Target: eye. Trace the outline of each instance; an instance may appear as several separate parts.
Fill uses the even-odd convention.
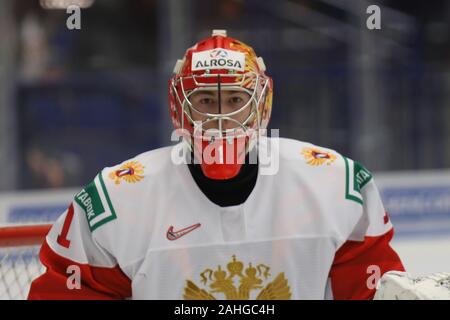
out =
[[[242,104],[244,100],[240,97],[239,96],[235,96],[230,98],[230,103],[235,104]]]
[[[202,105],[206,105],[214,103],[214,100],[210,98],[201,98],[199,101],[200,104]]]

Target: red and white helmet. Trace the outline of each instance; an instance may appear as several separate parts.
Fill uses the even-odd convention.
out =
[[[212,36],[199,42],[187,50],[183,58],[177,61],[174,70],[174,75],[169,81],[169,103],[171,119],[175,128],[179,130],[200,164],[203,172],[208,177],[214,179],[230,179],[238,174],[247,154],[252,148],[261,129],[266,129],[270,118],[272,101],[272,79],[265,74],[265,66],[262,58],[257,56],[252,48],[238,40],[227,36],[225,30],[213,30]],[[249,96],[248,102],[237,110],[226,113],[221,113],[220,103],[220,94],[225,90],[246,92]],[[219,97],[219,110],[200,111],[189,101],[192,94],[201,90],[216,91]],[[223,129],[222,122],[232,123],[235,127]],[[241,121],[236,120],[236,115],[241,114],[246,118]],[[201,115],[202,121],[194,121],[195,115]],[[213,123],[218,124],[212,129],[204,130]]]

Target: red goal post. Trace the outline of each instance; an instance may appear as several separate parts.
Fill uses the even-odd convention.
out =
[[[50,224],[23,225],[0,226],[0,300],[19,299],[26,299],[31,282],[38,276],[44,272],[44,268],[40,263],[38,255],[40,247],[51,227],[51,223]]]

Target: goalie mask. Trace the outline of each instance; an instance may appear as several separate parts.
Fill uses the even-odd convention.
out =
[[[265,75],[265,67],[262,58],[256,56],[252,48],[237,40],[226,36],[226,32],[222,30],[214,30],[211,37],[201,41],[187,50],[182,60],[178,60],[174,69],[174,75],[169,81],[169,93],[170,115],[175,128],[188,144],[205,176],[212,179],[229,179],[235,177],[239,172],[247,154],[254,146],[257,140],[261,129],[266,129],[270,117],[272,100],[272,79]]]

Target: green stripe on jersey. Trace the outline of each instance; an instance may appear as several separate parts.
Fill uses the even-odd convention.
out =
[[[112,220],[116,219],[116,214],[114,209],[102,177],[101,171],[94,180],[90,183],[75,196],[76,203],[84,210],[91,232],[100,226]],[[106,202],[109,210],[105,210],[104,203]]]
[[[91,225],[91,230],[93,230],[104,224],[117,218],[117,216],[113,206],[109,195],[105,184],[102,176],[102,172],[101,171],[98,175],[102,190],[105,197],[111,214],[98,221],[92,226]]]
[[[75,200],[81,208],[85,211],[88,222],[105,212],[105,210],[101,201],[100,196],[96,187],[94,181],[91,182],[75,196]]]
[[[356,179],[356,184],[358,187],[358,191],[362,191],[361,190],[372,178],[372,174],[363,166],[359,163],[355,161],[354,162],[354,175]]]
[[[363,200],[360,191],[359,185],[356,178],[354,162],[351,160],[345,157],[343,157],[345,163],[346,173],[346,179],[345,198],[349,200],[354,201],[362,205],[363,204]]]

